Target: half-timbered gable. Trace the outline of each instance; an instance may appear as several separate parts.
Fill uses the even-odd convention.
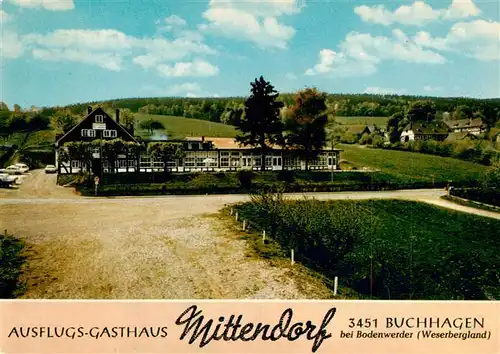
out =
[[[94,110],[89,107],[87,116],[66,133],[56,140],[56,147],[60,147],[68,142],[77,141],[90,142],[97,139],[109,140],[118,138],[126,141],[137,142],[136,140],[127,129],[120,124],[119,119],[119,110],[116,110],[116,115],[115,119],[111,118],[100,106]]]

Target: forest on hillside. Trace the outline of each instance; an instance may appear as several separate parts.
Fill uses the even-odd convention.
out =
[[[427,100],[433,102],[438,117],[446,112],[451,113],[461,106],[466,106],[473,112],[480,112],[486,116],[496,116],[500,109],[500,99],[479,99],[456,97],[434,97],[412,96],[353,94],[327,94],[326,103],[330,111],[338,116],[349,117],[353,116],[366,117],[389,117],[396,113],[407,111],[411,103],[420,100]],[[203,98],[188,98],[153,97],[149,98],[131,98],[81,103],[65,106],[76,114],[81,114],[86,111],[86,106],[99,104],[106,108],[114,108],[129,109],[133,112],[164,115],[181,116],[218,122],[233,125],[241,116],[244,112],[245,97]],[[284,102],[285,106],[290,106],[293,102],[294,93],[279,95],[279,100]]]

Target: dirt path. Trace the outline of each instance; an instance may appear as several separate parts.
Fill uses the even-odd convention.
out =
[[[0,190],[0,230],[7,229],[28,243],[30,259],[27,280],[29,285],[26,298],[176,299],[196,298],[229,299],[257,298],[262,299],[286,299],[327,298],[331,293],[322,283],[300,271],[300,266],[289,267],[286,263],[272,266],[269,262],[250,257],[247,243],[214,216],[224,205],[249,199],[242,195],[202,196],[172,196],[145,198],[84,198],[76,196],[71,189],[55,186],[55,176],[34,171],[17,190]],[[309,194],[319,199],[352,199],[399,198],[424,201],[459,210],[471,209],[475,214],[482,215],[489,212],[460,206],[438,199],[444,192],[437,190]]]
[[[328,297],[330,292],[322,283],[288,267],[273,267],[266,262],[249,256],[248,244],[212,215],[224,206],[225,198],[203,199],[198,197],[118,199],[77,198],[69,189],[54,186],[53,176],[35,171],[17,190],[10,190],[0,197],[0,229],[5,229],[26,241],[30,248],[28,252],[30,259],[27,275],[28,290],[24,298],[44,298],[161,299],[211,298],[216,299],[264,298],[295,299]]]

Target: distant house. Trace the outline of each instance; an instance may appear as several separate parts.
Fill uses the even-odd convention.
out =
[[[448,142],[452,142],[464,140],[474,140],[478,139],[476,135],[472,134],[471,133],[467,131],[462,131],[464,132],[455,132],[449,133],[448,137],[443,141]]]
[[[133,136],[133,132],[128,130],[120,124],[118,109],[114,120],[100,108],[93,110],[89,107],[88,114],[84,119],[64,135],[56,139],[56,148],[62,147],[65,143],[73,141],[84,141],[88,142],[98,139],[113,139],[120,138],[126,141],[139,143],[142,147],[141,151],[134,156],[126,154],[119,155],[114,168],[100,158],[100,149],[98,145],[93,152],[92,170],[97,176],[101,173],[128,172],[159,172],[164,170],[164,162],[156,160],[148,154],[148,145],[157,142],[170,142],[182,144],[184,152],[184,157],[175,161],[167,161],[167,170],[173,172],[230,171],[245,170],[260,170],[262,158],[265,161],[265,170],[299,170],[305,168],[305,161],[296,154],[294,150],[284,149],[279,146],[272,146],[268,152],[264,155],[257,152],[251,147],[241,146],[232,138],[187,137],[181,140],[172,140],[165,136],[158,135],[147,139],[141,139]],[[309,169],[314,170],[324,170],[339,169],[340,150],[332,148],[323,148],[315,159],[309,162]],[[60,173],[78,173],[86,167],[82,161],[75,160],[66,162],[59,161],[56,151],[56,162]]]
[[[475,135],[479,135],[484,132],[486,128],[482,120],[483,119],[460,119],[462,120],[457,120],[445,121],[451,132],[469,132]]]
[[[368,125],[367,127],[369,131],[370,134],[377,133],[384,135],[385,133],[385,129],[383,128],[378,127],[374,125]]]
[[[435,122],[431,123],[425,122],[412,122],[407,125],[403,130],[401,134],[401,142],[415,141],[420,140],[426,141],[427,140],[431,140],[442,141],[446,139],[449,133],[448,129],[446,125],[440,122]]]
[[[346,133],[349,134],[360,137],[365,134],[371,134],[370,128],[367,126],[351,126],[346,129]]]

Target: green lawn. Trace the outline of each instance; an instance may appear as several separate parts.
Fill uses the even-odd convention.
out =
[[[335,121],[343,125],[355,126],[364,125],[372,125],[381,126],[385,127],[387,124],[388,117],[341,117],[337,116],[336,118],[335,116]]]
[[[463,183],[481,180],[487,169],[485,166],[457,159],[424,154],[401,151],[376,149],[354,145],[340,144],[339,148],[344,150],[341,154],[341,159],[349,161],[358,166],[370,167],[403,179],[413,181],[421,181],[432,182],[433,178],[436,183],[451,181],[455,183]]]
[[[225,124],[189,118],[173,116],[158,115],[136,114],[135,116],[138,122],[139,127],[140,122],[149,119],[154,119],[160,121],[167,128],[162,132],[171,138],[182,138],[188,136],[228,137],[232,137],[236,136],[236,131],[234,127]],[[145,137],[149,134],[145,131],[137,130],[136,134]]]

